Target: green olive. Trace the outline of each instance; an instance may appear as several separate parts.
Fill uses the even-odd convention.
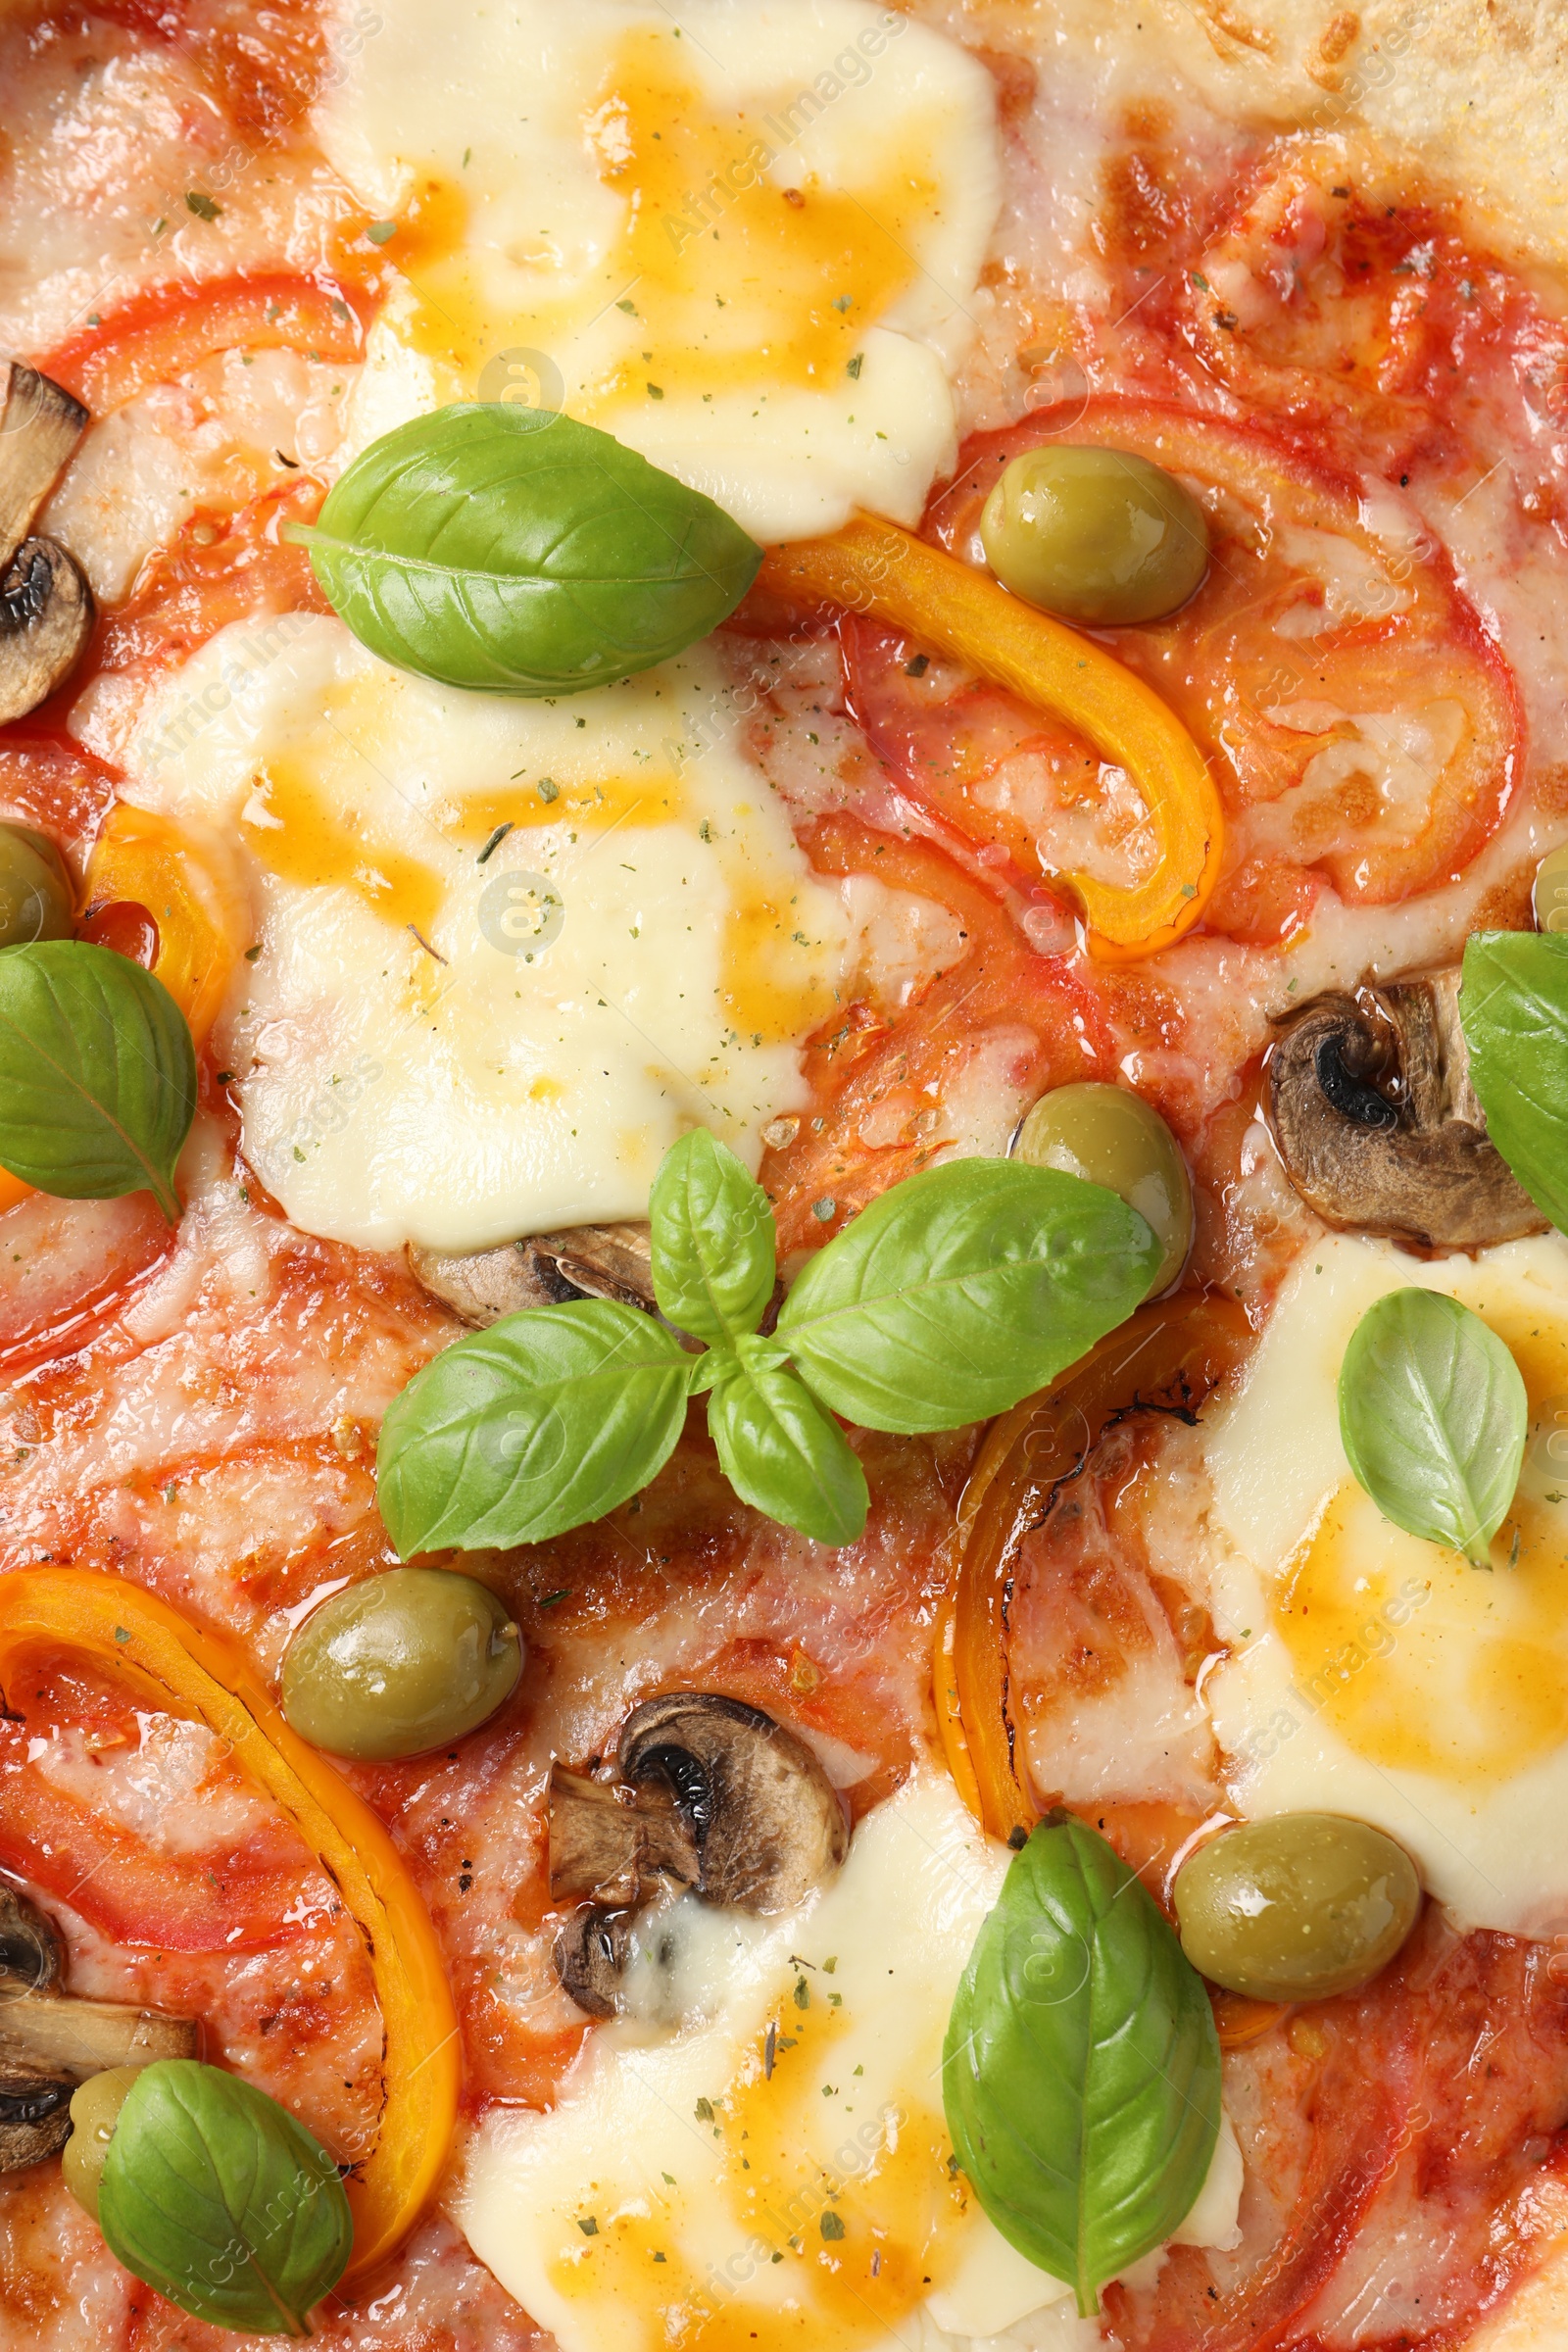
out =
[[[318,1747],[362,1761],[383,1761],[416,1755],[458,1740],[491,1717],[511,1693],[520,1674],[524,1650],[519,1633],[498,1596],[469,1576],[442,1570],[402,1568],[369,1578],[333,1596],[308,1617],[288,1646],[282,1670],[282,1709],[292,1729]]]
[[[1013,1155],[1031,1165],[1053,1168],[1099,1184],[1113,1192],[1145,1218],[1162,1247],[1163,1255],[1151,1286],[1151,1296],[1168,1288],[1181,1271],[1190,1250],[1194,1224],[1193,1197],[1187,1168],[1175,1137],[1159,1114],[1136,1093],[1112,1085],[1083,1081],[1057,1088],[1037,1102],[1024,1120],[1013,1147]]]
[[[62,2152],[62,2169],[65,2185],[79,2204],[97,2221],[99,2188],[109,2147],[122,2105],[142,2069],[126,2065],[94,2075],[77,2086],[69,2105],[73,2131]]]
[[[74,896],[69,872],[55,843],[43,833],[14,824],[0,824],[0,948],[71,937],[74,925]]]
[[[1048,445],[1024,452],[1008,464],[984,504],[980,533],[988,563],[998,579],[1019,598],[1069,619],[1090,625],[1146,622],[1175,612],[1193,594],[1205,573],[1208,553],[1206,517],[1195,499],[1172,475],[1131,452],[1093,445]]]
[[[1285,2002],[1332,1997],[1365,1983],[1392,1960],[1409,1935],[1420,1909],[1421,1891],[1415,1867],[1401,1846],[1368,1824],[1333,1815],[1299,1812],[1252,1822],[1226,1832],[1199,1848],[1176,1875],[1174,1898],[1182,1946],[1191,1963],[1220,1987],[1257,1999]]]
[[[1568,931],[1568,844],[1546,855],[1538,866],[1533,889],[1533,911],[1536,924],[1540,931],[1559,934]]]

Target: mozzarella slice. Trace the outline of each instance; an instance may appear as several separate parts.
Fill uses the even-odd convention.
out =
[[[693,1124],[709,1125],[756,1167],[765,1122],[806,1102],[799,1045],[832,1007],[850,945],[841,899],[813,877],[771,790],[741,753],[739,720],[707,652],[622,684],[551,704],[448,691],[381,664],[331,618],[293,614],[231,626],[199,653],[156,701],[130,749],[131,798],[236,841],[253,900],[258,947],[214,1042],[238,1082],[245,1154],[298,1226],[376,1250],[412,1242],[458,1250],[581,1221],[645,1215],[651,1180],[667,1146]]]
[[[975,1826],[945,1775],[921,1774],[860,1823],[841,1877],[806,1910],[776,1924],[708,1914],[681,1965],[686,1990],[707,1988],[709,2019],[657,2044],[622,2022],[599,2032],[564,2099],[546,2115],[493,2108],[474,2132],[456,2215],[474,2251],[565,2352],[717,2352],[758,2342],[775,2352],[893,2352],[893,2347],[996,2339],[1070,2292],[1003,2240],[949,2164],[941,2080],[942,2041],[957,1982],[1010,1857]],[[1193,2243],[1233,2243],[1242,2162],[1227,2125],[1204,2193],[1181,2234]]]
[[[1219,1518],[1236,1550],[1218,1569],[1216,1624],[1241,1648],[1204,1687],[1239,1809],[1253,1817],[1305,1808],[1361,1817],[1403,1842],[1460,1926],[1541,1934],[1568,1913],[1568,1865],[1558,1828],[1568,1796],[1568,1243],[1556,1235],[1427,1265],[1384,1244],[1331,1237],[1309,1247],[1280,1298],[1240,1397],[1216,1426],[1207,1449]],[[1339,1436],[1337,1383],[1343,1353],[1363,1312],[1388,1291],[1416,1285],[1451,1294],[1482,1316],[1514,1351],[1530,1396],[1532,1432],[1516,1504],[1494,1545],[1492,1574],[1391,1526],[1351,1478]]]
[[[453,10],[441,0],[382,0],[373,38],[340,19],[331,90],[317,119],[324,148],[368,209],[401,286],[376,325],[352,435],[363,445],[401,417],[460,396],[564,406],[712,496],[762,542],[834,529],[859,505],[912,523],[956,447],[949,374],[970,340],[977,275],[1001,196],[991,77],[963,49],[900,14],[853,0],[699,0],[680,17],[637,0],[510,0],[501,8]]]

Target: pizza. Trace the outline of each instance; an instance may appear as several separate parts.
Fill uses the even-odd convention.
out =
[[[1561,166],[1568,25],[1516,0],[687,0],[4,1],[0,48],[0,2343],[58,2352],[212,2352],[284,2333],[377,2352],[1516,2352],[1568,2340],[1568,227]]]

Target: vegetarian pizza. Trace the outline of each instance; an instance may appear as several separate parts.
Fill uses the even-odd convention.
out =
[[[1513,2352],[1568,2343],[1568,19],[1550,0],[3,0],[0,73],[0,2345],[69,2352],[214,2352],[286,2334],[366,2352]]]

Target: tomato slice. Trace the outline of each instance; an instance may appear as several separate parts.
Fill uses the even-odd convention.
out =
[[[323,492],[314,477],[272,487],[230,515],[202,509],[184,522],[172,543],[149,557],[130,598],[101,624],[92,662],[94,672],[156,671],[179,664],[231,621],[269,613],[269,643],[284,644],[297,611],[329,612],[304,549],[280,539],[284,519],[313,520]]]
[[[130,401],[152,385],[177,377],[209,356],[234,348],[293,348],[322,360],[353,363],[363,358],[365,330],[371,307],[364,290],[341,279],[277,273],[165,285],[139,295],[33,364],[78,398],[98,416]]]
[[[74,1201],[38,1194],[6,1175],[5,1186],[18,1185],[17,1192],[0,1191],[0,1370],[10,1375],[86,1346],[172,1251],[177,1236],[148,1192],[105,1201]]]
[[[0,1865],[70,1907],[117,1944],[188,1952],[259,1950],[289,1939],[311,1916],[329,1914],[338,1897],[293,1826],[257,1796],[237,1765],[216,1742],[177,1838],[159,1843],[135,1827],[135,1814],[147,1801],[142,1778],[162,1772],[157,1727],[93,1679],[52,1669],[46,1661],[24,1702],[24,1721],[0,1723]],[[216,1827],[209,1841],[190,1835],[205,1811]],[[109,1794],[121,1783],[119,1806]]]
[[[208,88],[220,98],[233,122],[259,146],[297,125],[318,93],[327,57],[318,0],[270,0],[264,10],[244,0],[94,0],[93,14],[177,47]]]
[[[1072,438],[1138,451],[1190,482],[1209,511],[1213,555],[1206,581],[1182,611],[1161,623],[1096,632],[1166,698],[1205,751],[1225,800],[1230,828],[1226,870],[1207,924],[1252,942],[1284,938],[1304,924],[1325,882],[1353,904],[1391,904],[1458,876],[1499,826],[1520,770],[1524,724],[1512,673],[1455,584],[1446,556],[1403,511],[1373,512],[1354,482],[1265,433],[1151,401],[1096,400],[1066,418],[1052,411],[967,444],[956,480],[929,509],[924,530],[950,549],[978,559],[977,518],[985,497],[1010,458],[1070,428]],[[997,690],[931,665],[897,639],[852,618],[842,630],[850,698],[877,752],[921,805],[994,849],[1003,862],[1045,875],[1090,846],[1107,857],[1137,855],[1138,810],[1084,745]]]
[[[1381,449],[1378,470],[1395,478],[1413,464],[1467,468],[1474,459],[1463,428],[1455,430],[1455,378],[1470,400],[1495,369],[1508,378],[1520,354],[1537,358],[1541,381],[1561,381],[1565,336],[1518,272],[1467,238],[1459,206],[1414,195],[1404,172],[1390,187],[1345,185],[1344,158],[1308,148],[1305,155],[1274,155],[1207,240],[1195,245],[1192,268],[1171,273],[1179,332],[1214,377],[1277,416],[1307,423],[1333,446],[1354,422],[1362,464],[1370,441]]]
[[[790,1142],[765,1156],[760,1178],[774,1203],[781,1254],[819,1247],[851,1214],[889,1186],[925,1165],[945,1140],[943,1116],[960,1091],[989,1030],[1006,1049],[1008,1081],[1027,1096],[1071,1079],[1110,1074],[1115,1056],[1112,1035],[1093,987],[1075,975],[1065,957],[1036,954],[996,897],[928,840],[879,834],[848,817],[830,816],[802,831],[803,846],[815,869],[829,875],[860,874],[936,901],[960,918],[966,954],[892,1021],[864,1002],[851,1004],[809,1040],[804,1058],[813,1106]]]
[[[1398,1960],[1362,1991],[1309,2006],[1226,2058],[1226,2105],[1239,2129],[1252,2192],[1243,2194],[1243,2244],[1226,2255],[1174,2246],[1152,2290],[1107,2289],[1106,2304],[1117,2338],[1131,2352],[1234,2352],[1357,2343],[1415,2348],[1459,2344],[1540,2261],[1560,2207],[1568,2109],[1568,1991],[1552,1980],[1545,1946],[1484,1931],[1456,1939],[1432,1911]],[[1376,2291],[1376,2324],[1365,2324]]]

